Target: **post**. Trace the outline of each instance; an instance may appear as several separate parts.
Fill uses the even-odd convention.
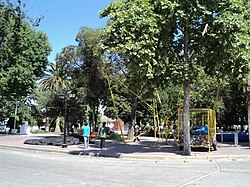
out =
[[[59,96],[62,100],[63,98],[64,104],[64,131],[63,135],[64,133],[62,148],[67,148],[66,132],[66,128],[69,129],[68,127],[67,118],[67,99],[70,98],[74,98],[75,96],[75,94],[73,93],[62,93],[64,94],[59,94]]]
[[[17,108],[17,105],[18,103],[16,98],[15,105],[16,103],[15,110],[14,116],[15,114],[14,119],[14,129],[11,130],[11,133],[16,134],[17,133],[16,124]]]
[[[64,136],[63,141],[62,148],[67,148],[66,138],[66,134],[67,120],[67,99],[65,94],[64,101]]]
[[[223,131],[221,131],[221,143],[223,143]]]
[[[236,132],[238,131],[234,132],[234,145],[237,146],[238,146],[238,132]]]

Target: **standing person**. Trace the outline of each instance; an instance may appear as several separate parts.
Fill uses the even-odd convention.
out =
[[[106,131],[106,126],[105,128],[106,122],[103,122],[102,127],[99,128],[99,137],[101,140],[100,145],[101,149],[105,148],[105,139],[107,138]]]
[[[85,149],[89,147],[89,143],[90,129],[89,125],[86,123],[85,124],[82,129],[83,133],[84,143],[84,147]]]
[[[134,143],[137,139],[137,141],[140,141],[139,136],[140,132],[140,128],[138,124],[136,122],[135,128],[134,132],[135,131],[134,137],[135,135]]]

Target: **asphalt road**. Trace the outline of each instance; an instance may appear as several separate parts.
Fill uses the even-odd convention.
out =
[[[209,186],[216,185],[216,187],[245,187],[250,186],[250,160],[236,159],[203,160],[167,159],[163,160],[151,159],[128,159],[106,158],[101,158],[50,153],[36,151],[12,150],[5,148],[0,150],[0,187],[29,187],[52,186],[75,187],[86,186],[90,187],[94,186],[111,187],[129,186],[144,187],[162,187],[200,186],[204,187]]]

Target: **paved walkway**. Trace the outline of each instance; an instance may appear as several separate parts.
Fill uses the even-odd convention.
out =
[[[77,155],[101,156],[104,157],[129,158],[148,158],[171,159],[202,159],[237,158],[245,158],[250,159],[250,150],[246,143],[236,146],[232,144],[223,143],[225,144],[218,143],[218,150],[209,152],[200,150],[193,150],[191,156],[183,156],[181,151],[175,146],[173,140],[169,140],[167,144],[165,140],[156,142],[154,137],[140,137],[141,142],[133,142],[125,144],[122,142],[107,140],[105,149],[100,149],[98,139],[94,144],[90,144],[90,148],[84,150],[84,146],[82,144],[74,145],[70,145],[66,148],[62,148],[59,146],[37,145],[31,145],[23,144],[24,141],[28,139],[41,138],[51,136],[56,136],[49,134],[43,134],[39,135],[35,134],[31,135],[12,135],[0,134],[0,148],[25,149],[37,151],[44,151]]]

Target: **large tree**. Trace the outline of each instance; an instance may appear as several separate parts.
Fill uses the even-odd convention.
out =
[[[66,67],[59,62],[57,61],[55,64],[51,63],[49,63],[49,65],[45,74],[41,80],[40,81],[39,89],[42,91],[50,90],[61,91],[65,90],[69,88],[70,84],[69,78],[66,73]]]
[[[50,63],[44,76],[40,81],[39,86],[39,90],[43,92],[47,92],[46,95],[50,97],[52,96],[52,98],[57,98],[60,97],[57,95],[61,94],[65,94],[70,88],[70,82],[66,72],[67,68],[66,69],[65,65],[58,61],[56,61],[56,64]],[[61,132],[60,127],[60,118],[61,114],[60,110],[56,110],[60,112],[58,113],[57,111],[57,116],[55,130],[56,133],[60,133]],[[45,107],[50,106],[51,108],[51,105],[49,105],[49,102],[46,102],[47,103],[45,106]],[[47,101],[52,100],[51,99],[47,99]],[[54,99],[51,101],[55,101],[55,99]],[[41,96],[40,99],[42,98]]]
[[[46,34],[41,31],[37,31],[34,27],[39,25],[39,18],[37,21],[33,21],[28,18],[25,11],[23,10],[25,5],[19,0],[18,0],[16,5],[15,5],[9,1],[0,1],[0,93],[1,97],[0,98],[1,102],[10,105],[10,102],[15,103],[15,115],[17,112],[17,106],[19,102],[25,102],[24,98],[31,94],[36,87],[36,82],[43,74],[47,64],[48,64],[48,56],[51,50],[51,47],[48,41]],[[6,118],[9,114],[5,114]],[[13,108],[11,113],[14,113]],[[15,128],[15,121],[14,126]]]
[[[22,10],[22,6],[21,1],[17,1],[20,3],[16,7],[8,1],[4,2],[1,2],[0,7],[0,65],[1,69],[0,73],[1,91],[1,95],[8,97],[12,97],[19,98],[23,96],[26,96],[32,92],[36,86],[36,80],[43,75],[45,69],[48,62],[48,56],[51,50],[50,43],[49,45],[47,35],[40,31],[36,31],[32,26],[32,23],[27,21],[28,20],[25,14]]]
[[[112,3],[101,12],[101,17],[109,16],[109,22],[105,30],[103,38],[104,42],[104,48],[111,53],[119,53],[120,57],[124,59],[125,70],[127,68],[127,84],[129,88],[134,94],[131,95],[131,122],[129,128],[129,137],[133,137],[133,126],[135,125],[136,117],[137,103],[138,99],[137,95],[145,99],[147,97],[157,101],[157,88],[163,79],[165,79],[164,74],[166,68],[164,68],[167,63],[166,52],[162,49],[166,48],[168,38],[163,36],[166,33],[161,33],[158,24],[157,15],[154,11],[154,6],[148,1],[142,1],[137,0],[133,1],[117,1]]]
[[[77,35],[76,40],[78,42],[77,53],[79,60],[77,61],[80,68],[78,74],[78,82],[82,82],[82,87],[84,87],[86,103],[88,104],[92,111],[92,118],[91,120],[94,126],[96,125],[99,108],[103,102],[108,92],[105,75],[104,62],[103,53],[101,49],[101,35],[102,29],[93,29],[86,27],[81,27]]]
[[[101,16],[108,16],[110,21],[106,29],[104,43],[108,49],[122,54],[129,63],[127,66],[131,73],[138,72],[134,77],[140,77],[144,75],[147,81],[152,88],[156,88],[162,83],[167,83],[166,80],[171,79],[171,81],[183,84],[184,94],[183,106],[184,146],[183,155],[191,155],[190,143],[189,139],[190,135],[189,129],[190,85],[197,80],[200,68],[207,74],[223,78],[232,72],[236,72],[243,71],[239,75],[246,73],[241,67],[246,67],[246,61],[235,60],[235,55],[232,51],[238,51],[240,45],[234,45],[238,42],[242,43],[244,42],[234,38],[235,34],[240,32],[239,24],[244,20],[241,18],[230,23],[230,14],[239,15],[245,11],[246,0],[212,1],[160,0],[125,0],[113,2],[101,12]],[[241,8],[235,8],[239,5]]]

